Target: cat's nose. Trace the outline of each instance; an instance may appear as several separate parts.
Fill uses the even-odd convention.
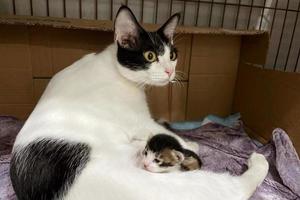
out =
[[[148,165],[147,164],[143,164],[143,166],[146,170],[148,167]]]
[[[169,68],[166,68],[165,71],[165,73],[167,73],[169,77],[173,74],[173,69]]]

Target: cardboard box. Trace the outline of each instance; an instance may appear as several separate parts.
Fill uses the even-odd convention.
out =
[[[161,88],[152,88],[147,90],[149,104],[154,117],[174,120],[199,119],[209,114],[215,114],[225,116],[235,112],[241,112],[245,124],[252,135],[261,140],[268,140],[274,128],[280,127],[286,130],[293,140],[296,148],[300,151],[300,103],[300,75],[295,73],[279,72],[261,69],[265,62],[268,45],[268,33],[256,31],[233,31],[222,29],[209,29],[193,27],[178,27],[175,42],[179,50],[179,58],[177,70],[182,70],[181,85],[172,84]],[[52,18],[16,16],[1,16],[0,22],[0,115],[11,115],[24,119],[29,115],[52,76],[57,72],[89,52],[100,51],[113,41],[112,25],[110,21],[76,20]],[[145,24],[146,29],[151,30],[157,29],[157,25]]]

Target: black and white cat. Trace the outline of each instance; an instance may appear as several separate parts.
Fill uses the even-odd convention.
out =
[[[146,32],[138,23],[131,11],[123,5],[117,15],[115,22],[115,43],[109,46],[99,54],[91,53],[60,72],[53,77],[38,104],[28,119],[18,136],[15,143],[11,163],[11,177],[13,185],[19,200],[50,200],[54,199],[77,200],[167,200],[199,199],[220,200],[226,199],[235,200],[246,200],[264,179],[268,170],[268,165],[264,157],[258,154],[253,154],[249,161],[249,168],[241,177],[233,177],[227,174],[216,174],[204,171],[182,173],[156,174],[150,173],[135,166],[135,157],[138,147],[132,144],[132,140],[146,142],[150,135],[159,133],[174,134],[152,120],[150,115],[142,85],[165,85],[174,78],[177,59],[177,52],[173,45],[173,36],[175,28],[179,20],[179,15],[175,14],[156,32]],[[193,150],[194,146],[178,138],[183,147]]]

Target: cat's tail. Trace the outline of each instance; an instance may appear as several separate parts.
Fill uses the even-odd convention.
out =
[[[239,177],[241,186],[244,191],[245,189],[246,198],[244,199],[248,199],[254,193],[256,189],[264,180],[267,175],[269,167],[269,165],[266,159],[262,154],[254,153],[250,156],[250,157],[248,161],[248,170],[243,174]]]

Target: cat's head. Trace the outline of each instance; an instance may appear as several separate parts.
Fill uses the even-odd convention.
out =
[[[180,170],[184,157],[183,153],[174,149],[169,148],[165,148],[158,152],[154,152],[154,151],[148,148],[145,148],[142,152],[142,166],[145,170],[156,173],[162,173],[176,171]]]
[[[147,143],[145,147],[141,153],[141,163],[142,167],[148,171],[153,172],[158,172],[156,173],[165,172],[178,171],[181,167],[181,163],[183,162],[184,158],[183,150],[181,146],[177,140],[172,136],[164,134],[156,134],[148,139]]]
[[[161,86],[167,84],[175,78],[175,69],[177,62],[177,51],[173,43],[173,37],[175,30],[180,18],[180,14],[175,14],[169,18],[165,24],[160,27],[156,32],[148,32],[141,27],[131,10],[127,6],[122,6],[119,10],[116,17],[114,27],[115,41],[117,44],[117,59],[119,63],[118,68],[119,72],[126,78],[136,83],[141,84],[156,85]]]

